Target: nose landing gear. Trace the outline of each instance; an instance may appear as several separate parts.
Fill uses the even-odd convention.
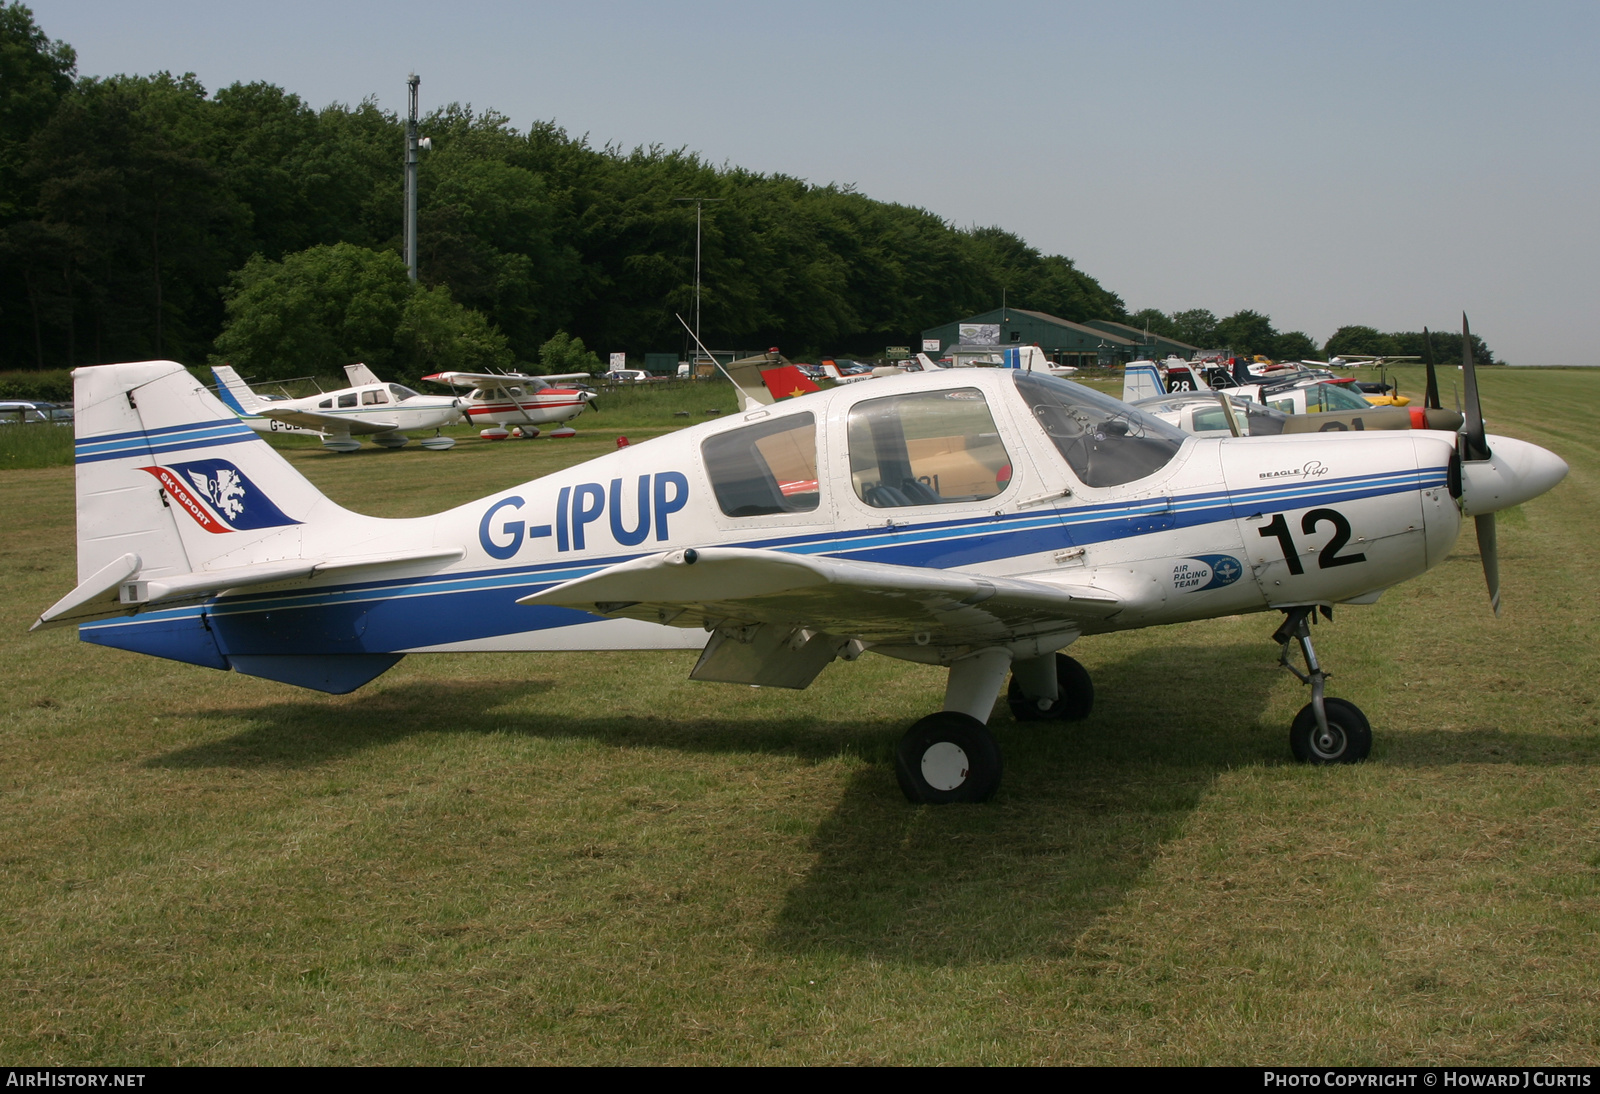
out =
[[[1367,758],[1372,742],[1371,727],[1365,715],[1353,703],[1324,695],[1325,680],[1330,676],[1319,666],[1310,637],[1311,613],[1316,609],[1310,605],[1286,609],[1286,619],[1273,636],[1280,646],[1280,664],[1312,689],[1312,700],[1297,713],[1290,730],[1291,750],[1298,761],[1311,764],[1356,763]],[[1290,641],[1298,641],[1307,671],[1302,672],[1290,662]],[[1324,614],[1331,619],[1331,610],[1323,607]]]

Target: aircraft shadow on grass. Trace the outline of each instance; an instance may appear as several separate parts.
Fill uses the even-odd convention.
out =
[[[1087,929],[1131,890],[1223,772],[1236,767],[1293,765],[1281,728],[1267,711],[1280,674],[1257,644],[1155,647],[1095,667],[1096,712],[1084,723],[1015,723],[1002,710],[991,723],[1008,756],[1006,791],[992,803],[961,807],[908,807],[896,791],[892,757],[901,722],[854,723],[808,719],[799,696],[795,718],[576,718],[506,712],[558,687],[554,681],[416,683],[377,691],[348,706],[310,698],[217,712],[254,723],[244,732],[149,759],[151,768],[313,767],[422,733],[582,737],[621,748],[665,748],[708,754],[786,754],[817,761],[851,751],[867,759],[811,839],[812,866],[784,900],[768,941],[784,952],[842,951],[917,965],[1067,955]],[[1469,763],[1595,763],[1596,750],[1491,728],[1421,731],[1392,736],[1375,760],[1419,767]]]

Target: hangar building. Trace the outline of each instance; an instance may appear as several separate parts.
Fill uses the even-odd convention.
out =
[[[1008,306],[923,331],[922,338],[930,355],[937,356],[961,345],[992,345],[998,348],[1019,345],[1038,345],[1054,362],[1078,366],[1112,366],[1143,357],[1163,358],[1171,353],[1189,359],[1197,348],[1111,321],[1093,320],[1081,324],[1042,312]],[[933,353],[930,343],[938,341],[938,354]]]

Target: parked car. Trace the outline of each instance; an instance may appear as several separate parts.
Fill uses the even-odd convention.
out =
[[[73,410],[71,406],[41,401],[0,401],[0,424],[33,423],[51,423],[70,426],[73,422]]]
[[[651,378],[651,374],[645,370],[629,369],[617,369],[604,373],[602,379],[609,383],[616,384],[623,384],[648,382]]]

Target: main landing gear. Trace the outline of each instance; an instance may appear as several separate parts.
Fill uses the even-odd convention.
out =
[[[1017,721],[1082,720],[1093,710],[1093,687],[1088,673],[1078,661],[1059,653],[1013,663],[1008,650],[990,648],[951,664],[944,710],[919,721],[908,730],[896,749],[896,776],[907,799],[914,803],[940,804],[987,801],[998,791],[1004,762],[998,745],[985,725],[1010,671],[1007,702]]]
[[[1312,700],[1299,711],[1291,725],[1290,742],[1295,759],[1312,764],[1357,763],[1366,758],[1371,750],[1372,736],[1370,724],[1360,709],[1348,701],[1324,696],[1324,686],[1329,674],[1322,670],[1314,652],[1310,636],[1312,605],[1286,609],[1286,619],[1273,636],[1281,647],[1280,664],[1312,688]],[[1298,641],[1308,671],[1302,672],[1290,662],[1290,641]],[[1323,607],[1324,616],[1331,619],[1331,610]]]

